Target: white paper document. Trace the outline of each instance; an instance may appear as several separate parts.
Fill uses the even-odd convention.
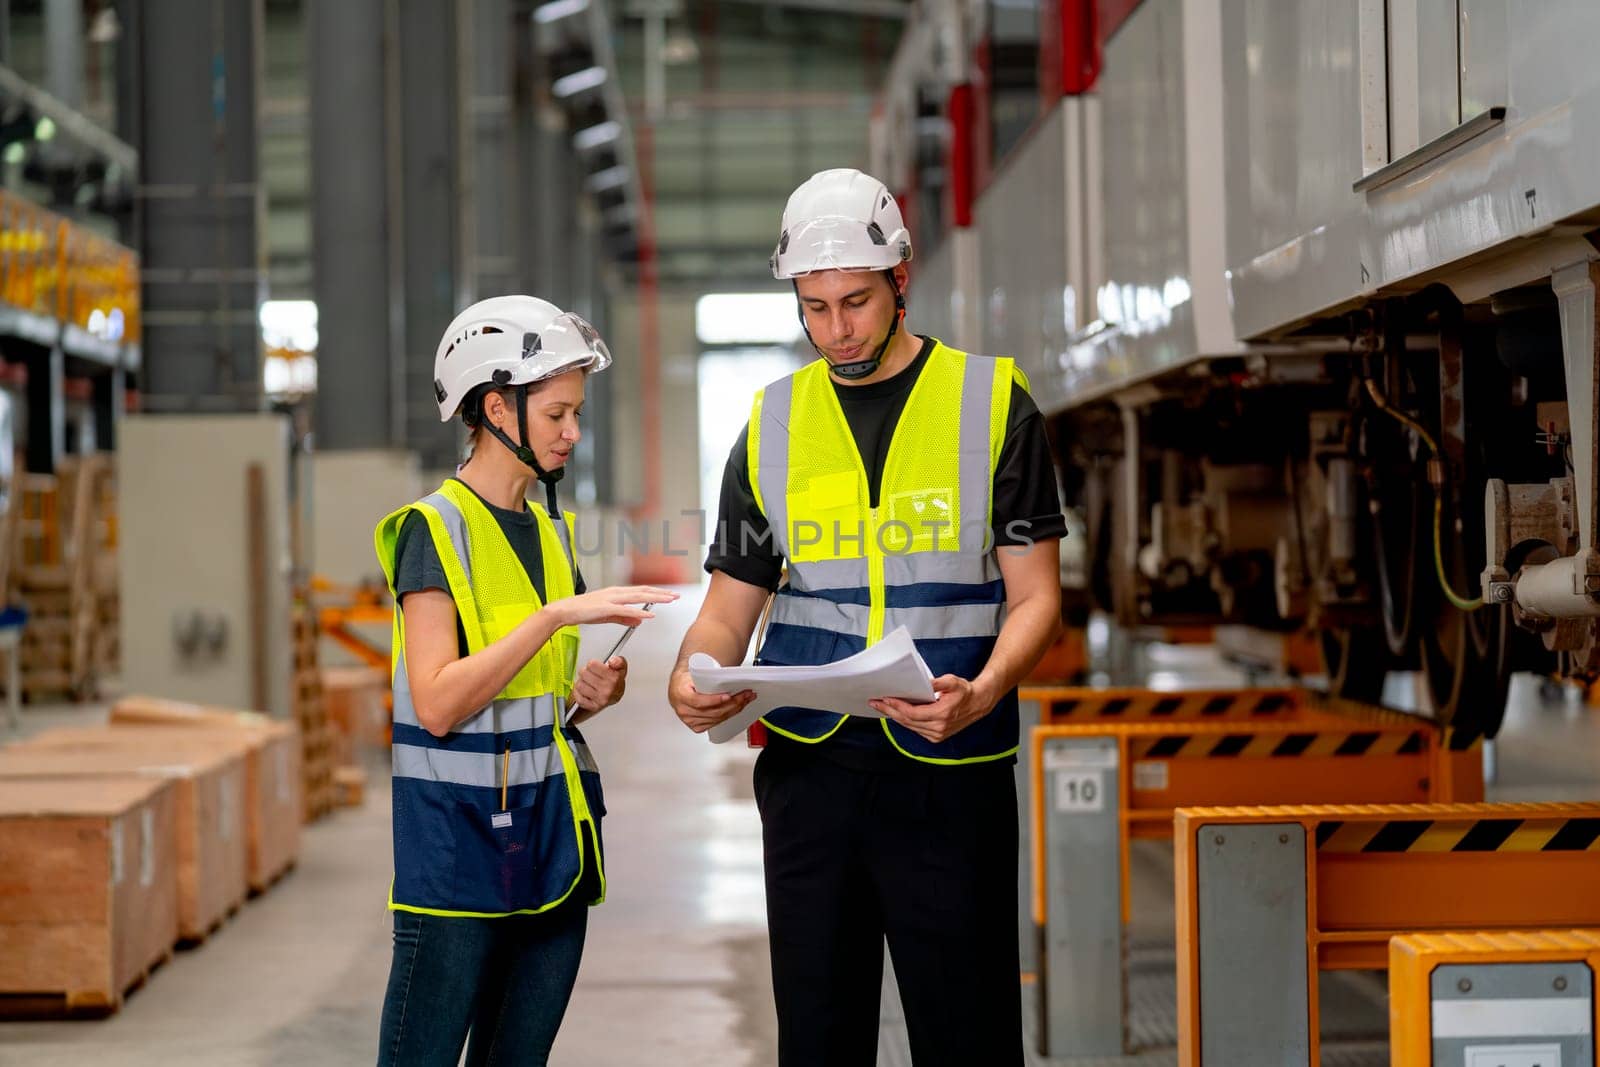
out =
[[[931,671],[918,653],[908,630],[901,626],[861,653],[829,664],[812,666],[745,666],[723,667],[703,652],[692,655],[687,666],[695,688],[704,693],[732,693],[752,689],[757,696],[741,713],[708,731],[713,742],[722,743],[742,734],[749,725],[775,708],[794,706],[875,718],[886,717],[868,705],[869,700],[888,697],[924,704],[935,700]]]

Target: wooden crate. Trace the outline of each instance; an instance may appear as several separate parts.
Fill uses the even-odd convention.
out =
[[[244,752],[236,745],[220,745],[209,753],[164,751],[147,743],[92,742],[85,738],[66,741],[67,730],[53,730],[0,750],[0,778],[35,777],[42,774],[92,777],[133,773],[174,780],[176,791],[179,938],[191,942],[202,940],[242,903],[247,893],[247,853]]]
[[[297,861],[302,817],[301,737],[296,726],[253,711],[216,708],[134,695],[112,706],[110,720],[113,728],[123,731],[163,727],[151,743],[168,744],[171,737],[185,736],[212,731],[226,731],[247,740],[246,769],[248,804],[248,880],[251,891],[262,892]]]
[[[170,780],[147,776],[0,778],[0,911],[0,1011],[9,1016],[115,1012],[126,993],[169,956],[178,937],[177,792]]]
[[[358,807],[363,805],[367,778],[364,768],[353,765],[344,765],[336,768],[333,773],[333,779],[337,804],[341,807]]]
[[[389,686],[387,671],[365,666],[325,667],[320,672],[326,719],[330,728],[337,735],[336,762],[340,764],[352,763],[366,749],[388,749],[391,717],[385,699]]]

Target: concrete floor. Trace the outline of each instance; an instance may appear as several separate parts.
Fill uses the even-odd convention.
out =
[[[589,938],[579,982],[551,1062],[570,1066],[703,1065],[750,1067],[774,1062],[775,1035],[763,918],[759,826],[750,791],[751,752],[738,745],[715,747],[683,729],[662,702],[663,681],[697,601],[692,591],[629,645],[633,681],[628,697],[585,730],[605,773],[610,899],[590,914]],[[204,946],[177,954],[112,1017],[103,1021],[0,1023],[0,1065],[178,1065],[359,1064],[374,1060],[378,1018],[390,955],[390,926],[384,903],[390,874],[388,791],[383,755],[373,752],[372,781],[364,807],[337,813],[307,830],[298,867],[275,888],[249,904]],[[1506,730],[1496,748],[1499,777],[1491,799],[1600,799],[1600,714],[1573,700],[1544,702],[1533,679],[1518,679]],[[1231,670],[1204,650],[1156,648],[1147,668],[1161,682],[1228,684]],[[25,710],[25,730],[104,717],[104,707]],[[886,1000],[883,1063],[910,1062],[896,1047],[895,1005]],[[595,645],[608,646],[612,631],[586,636]]]

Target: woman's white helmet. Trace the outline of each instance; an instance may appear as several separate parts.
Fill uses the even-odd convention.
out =
[[[776,279],[791,279],[822,270],[869,271],[887,270],[912,259],[912,245],[899,206],[882,182],[857,170],[844,168],[818,172],[791,193],[783,215],[781,235],[770,262]]]
[[[603,370],[612,363],[611,354],[596,330],[587,321],[544,300],[527,295],[506,295],[483,300],[462,311],[448,326],[436,350],[433,379],[442,422],[452,420],[471,391],[481,385],[508,387],[531,384],[574,369]]]

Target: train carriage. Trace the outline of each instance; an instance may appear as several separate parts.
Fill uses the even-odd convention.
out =
[[[1494,734],[1511,672],[1523,668],[1587,678],[1600,671],[1595,432],[1595,280],[1600,270],[1600,72],[1584,54],[1600,25],[1600,7],[1582,0],[1351,0],[1049,0],[1019,15],[1017,4],[925,2],[892,67],[874,132],[874,166],[895,184],[913,217],[935,233],[912,278],[917,314],[962,345],[1019,358],[1051,423],[1065,489],[1087,532],[1082,597],[1129,625],[1222,622],[1319,633],[1333,689],[1375,699],[1389,669],[1420,669],[1435,713],[1467,734]]]

